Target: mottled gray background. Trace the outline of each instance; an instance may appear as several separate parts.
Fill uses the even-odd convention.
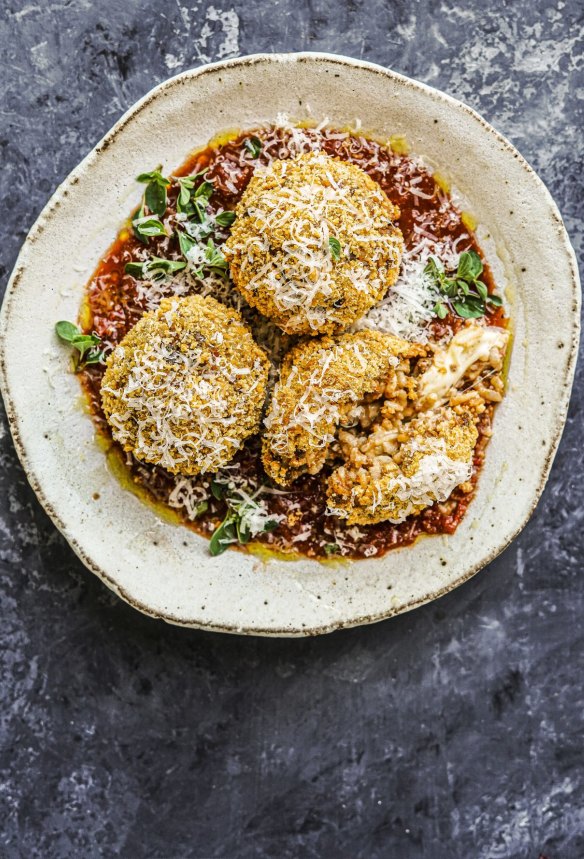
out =
[[[582,375],[580,371],[567,427],[548,487],[532,521],[508,551],[475,579],[437,603],[376,626],[304,641],[242,639],[175,629],[141,616],[119,601],[82,567],[41,510],[17,462],[5,423],[0,426],[0,505],[1,645],[0,856],[5,857],[220,857],[352,857],[406,859],[580,858],[584,856],[583,639],[584,588],[582,578],[583,531]],[[516,144],[553,191],[578,252],[583,246],[583,7],[579,1],[535,0],[472,2],[337,0],[198,0],[93,0],[0,0],[1,281],[3,288],[27,230],[56,186],[130,105],[163,78],[201,62],[258,51],[319,49],[371,59],[441,88],[473,105]]]

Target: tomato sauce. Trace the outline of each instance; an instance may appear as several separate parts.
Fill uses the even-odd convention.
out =
[[[324,152],[360,166],[382,187],[392,202],[400,207],[399,223],[407,248],[413,248],[426,233],[448,243],[456,252],[473,249],[482,256],[478,243],[442,185],[419,161],[357,132],[266,127],[249,131],[196,152],[173,175],[188,176],[204,170],[214,185],[209,212],[235,208],[257,165],[298,154],[302,141],[318,141]],[[456,489],[446,503],[435,505],[397,525],[386,522],[368,526],[349,527],[336,517],[326,514],[326,479],[331,470],[326,468],[318,475],[300,477],[286,493],[263,492],[261,496],[270,513],[284,516],[277,530],[259,535],[253,540],[274,550],[313,558],[340,557],[350,558],[379,557],[391,549],[413,543],[422,534],[453,534],[465,514],[473,494]],[[176,260],[182,257],[175,238],[151,238],[147,245],[135,237],[129,226],[123,229],[99,264],[87,286],[82,325],[85,331],[94,331],[103,338],[107,350],[113,348],[150,307],[136,280],[124,271],[127,262],[145,260],[154,255]],[[178,479],[161,468],[145,464],[122,452],[112,438],[101,408],[100,389],[104,366],[92,365],[79,372],[96,426],[109,448],[125,465],[128,477],[148,498],[167,506]],[[250,438],[235,459],[236,468],[252,487],[268,482],[261,463],[259,437]],[[192,521],[178,508],[183,524],[208,537],[225,514],[225,503],[210,497],[208,510]],[[474,458],[473,488],[483,464],[494,407],[490,404],[481,418]],[[463,321],[453,314],[432,323],[432,336],[436,339],[457,331]],[[503,326],[506,322],[502,308],[493,307],[488,317],[489,324]],[[262,143],[260,156],[254,160],[244,142],[256,136]],[[189,479],[208,495],[210,476]],[[168,215],[176,211],[176,190],[169,189]],[[486,265],[483,279],[491,293],[494,288],[492,274]]]

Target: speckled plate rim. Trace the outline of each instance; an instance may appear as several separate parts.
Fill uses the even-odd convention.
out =
[[[294,54],[258,54],[206,65],[180,74],[161,83],[131,107],[59,187],[50,199],[27,236],[6,290],[0,317],[0,383],[15,447],[30,484],[43,507],[84,564],[125,601],[144,613],[177,625],[232,633],[275,636],[307,636],[379,621],[436,599],[468,580],[506,548],[528,521],[544,488],[565,422],[578,349],[580,322],[580,287],[576,260],[557,207],[539,177],[511,144],[470,107],[435,89],[377,65],[333,54],[306,52]],[[152,101],[175,87],[236,67],[243,68],[266,63],[338,65],[342,69],[360,69],[382,76],[400,86],[414,89],[440,104],[451,106],[469,116],[520,164],[536,192],[544,198],[556,228],[556,242],[570,270],[569,294],[571,299],[571,330],[562,333],[569,338],[555,408],[555,421],[549,428],[548,442],[539,472],[539,481],[526,514],[506,537],[478,560],[467,565],[464,573],[440,587],[397,606],[381,605],[378,612],[354,615],[308,626],[271,624],[264,628],[254,624],[228,624],[201,617],[184,618],[170,612],[158,611],[138,599],[97,563],[77,539],[72,526],[61,516],[58,503],[53,503],[43,483],[43,473],[32,462],[21,432],[24,415],[15,408],[12,388],[8,376],[6,343],[19,285],[26,272],[27,251],[42,232],[54,213],[65,200],[70,189],[112,143],[126,125],[137,120]]]

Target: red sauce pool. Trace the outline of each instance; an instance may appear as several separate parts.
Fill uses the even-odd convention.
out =
[[[388,550],[413,543],[422,534],[453,534],[463,517],[474,494],[456,490],[444,504],[435,505],[397,525],[387,523],[349,528],[341,521],[326,514],[325,484],[328,470],[319,475],[301,477],[286,494],[261,494],[270,512],[286,516],[276,531],[259,535],[254,540],[274,550],[317,558],[329,557],[325,547],[335,546],[335,555],[353,559],[384,555]],[[369,173],[401,211],[399,222],[408,249],[414,248],[426,234],[450,245],[457,253],[472,248],[482,255],[473,233],[463,222],[462,216],[428,170],[408,156],[395,153],[390,148],[359,134],[314,129],[301,132],[307,140],[318,140],[324,152],[355,164]],[[100,262],[86,289],[85,331],[95,330],[113,348],[149,307],[134,278],[123,271],[127,262],[155,255],[170,258],[181,258],[176,239],[151,238],[147,247],[127,229],[123,230]],[[298,154],[298,131],[262,127],[197,152],[173,175],[186,176],[205,170],[215,185],[209,211],[234,208],[258,164]],[[125,464],[130,480],[153,500],[167,505],[176,484],[176,478],[158,467],[143,464],[126,454],[113,441],[101,409],[100,389],[104,368],[98,364],[81,371],[80,375],[97,429]],[[267,481],[261,463],[259,437],[249,439],[234,461],[241,474],[254,486]],[[225,514],[224,502],[209,498],[209,509],[193,522],[179,509],[183,524],[208,537]],[[479,439],[475,450],[473,488],[482,467],[494,408],[489,405],[479,425]],[[433,323],[433,336],[439,338],[458,329],[463,321],[451,315]],[[262,151],[256,162],[245,147],[245,141],[254,136],[262,141]],[[504,326],[506,321],[501,308],[489,314],[489,324]],[[487,266],[483,278],[490,292],[495,286]],[[176,210],[176,191],[169,191],[169,213]],[[203,488],[208,488],[210,476],[190,479]]]

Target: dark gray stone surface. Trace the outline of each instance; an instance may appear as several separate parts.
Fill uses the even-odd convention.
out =
[[[584,855],[583,642],[583,518],[582,375],[580,371],[563,441],[545,495],[528,527],[508,551],[475,579],[437,603],[383,624],[306,641],[240,639],[171,628],[141,616],[122,603],[85,570],[41,510],[17,462],[5,423],[0,426],[0,573],[1,587],[0,856],[5,857],[277,857],[396,857],[400,859],[538,859],[580,859]],[[583,247],[583,8],[576,0],[415,2],[371,0],[194,0],[101,0],[2,0],[0,22],[1,273],[3,287],[27,231],[52,191],[128,106],[166,76],[204,61],[256,51],[322,49],[378,61],[468,101],[513,141],[539,172],[560,205],[577,251]]]

